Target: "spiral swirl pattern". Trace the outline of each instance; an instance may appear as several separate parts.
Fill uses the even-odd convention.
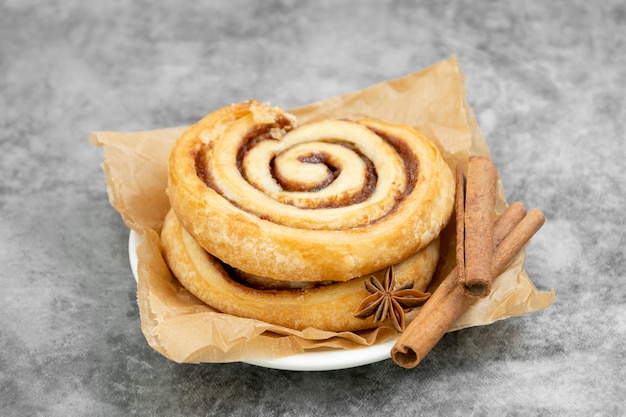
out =
[[[329,120],[297,126],[293,116],[255,101],[248,101],[221,109],[207,116],[184,133],[174,146],[169,160],[170,172],[168,191],[173,208],[185,228],[207,251],[228,264],[251,274],[292,281],[346,280],[376,271],[404,260],[431,242],[448,220],[452,209],[454,181],[437,148],[414,129],[371,120]]]

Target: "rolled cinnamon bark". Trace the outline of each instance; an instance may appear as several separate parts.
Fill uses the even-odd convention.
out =
[[[523,248],[530,239],[542,226],[545,222],[545,217],[541,211],[537,209],[533,209],[524,217],[502,241],[496,248],[492,265],[492,271],[494,275],[500,274],[517,253]]]
[[[461,164],[458,164],[456,168],[455,209],[456,231],[456,262],[458,270],[458,278],[460,282],[465,282],[465,178]]]
[[[460,268],[460,283],[469,294],[476,296],[484,297],[490,293],[493,277],[491,265],[492,264],[493,248],[492,242],[494,225],[497,172],[494,165],[488,158],[473,156],[469,158],[466,182],[463,230],[465,236],[461,239],[464,243],[463,252],[464,258],[456,260]]]
[[[527,214],[527,208],[520,202],[513,202],[496,221],[494,226],[493,243],[493,247],[496,248],[512,230],[514,226],[518,224]]]
[[[398,339],[391,351],[391,356],[395,363],[405,368],[412,368],[418,365],[421,361],[443,336],[453,323],[477,298],[467,294],[458,281],[458,269],[454,268],[443,281]],[[518,222],[521,204],[509,207],[495,225],[494,236],[502,237],[502,242],[494,242],[495,250],[492,266],[492,271],[495,276],[499,275],[516,254],[523,248],[528,241],[541,227],[546,219],[540,210],[535,209]]]

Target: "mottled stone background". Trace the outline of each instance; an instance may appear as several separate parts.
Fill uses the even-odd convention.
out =
[[[552,416],[626,415],[626,326],[625,249],[626,5],[623,0],[605,1],[317,1],[313,2],[236,0],[193,2],[165,1],[60,1],[1,0],[0,13],[0,414],[4,416],[170,415],[303,416],[337,415]],[[128,231],[109,203],[101,169],[102,151],[88,143],[88,132],[103,129],[132,131],[188,124],[222,105],[252,97],[289,108],[399,77],[450,57],[456,54],[467,76],[468,99],[476,113],[509,197],[545,211],[548,221],[529,246],[526,268],[540,290],[557,289],[556,303],[541,312],[447,335],[417,369],[405,370],[388,361],[348,370],[319,373],[282,372],[241,364],[179,365],[150,350],[142,336],[127,250]]]

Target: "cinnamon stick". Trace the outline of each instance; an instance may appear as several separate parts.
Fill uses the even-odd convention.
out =
[[[458,277],[461,282],[465,282],[465,211],[465,179],[462,166],[458,163],[456,170],[455,208],[456,232],[456,247],[455,251],[457,268],[458,268]]]
[[[469,158],[466,182],[464,214],[464,236],[456,239],[464,242],[463,259],[457,258],[457,263],[461,268],[460,283],[469,294],[476,296],[484,297],[490,293],[493,278],[491,264],[492,264],[493,248],[492,242],[493,238],[497,173],[494,165],[488,158],[473,156]]]
[[[524,217],[502,241],[497,247],[493,259],[492,270],[495,275],[499,275],[520,250],[523,248],[533,235],[542,227],[545,222],[545,216],[539,209],[533,209]]]
[[[507,207],[505,211],[496,221],[494,226],[493,243],[494,249],[501,242],[526,215],[527,213],[526,207],[520,202],[514,202],[509,206]]]
[[[417,366],[443,336],[454,322],[477,298],[468,294],[459,284],[458,275],[458,268],[454,268],[442,282],[426,303],[422,307],[414,319],[400,336],[391,350],[391,357],[400,367],[411,368]],[[546,220],[541,211],[535,209],[518,222],[520,210],[525,211],[521,205],[516,205],[513,209],[509,208],[502,216],[503,220],[496,222],[494,229],[494,236],[502,237],[502,241],[492,243],[494,255],[492,265],[492,273],[496,276],[500,274],[506,266],[525,245],[528,241],[541,227]],[[504,232],[509,229],[508,233]]]

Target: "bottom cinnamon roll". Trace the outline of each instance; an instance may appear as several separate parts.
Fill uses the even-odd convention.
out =
[[[364,319],[355,317],[355,312],[364,299],[370,295],[365,284],[370,275],[341,282],[302,283],[296,278],[292,287],[287,283],[244,274],[226,265],[203,249],[182,226],[173,210],[166,217],[161,236],[165,260],[173,273],[183,286],[205,303],[222,312],[236,316],[260,320],[265,322],[298,330],[309,328],[339,332],[361,330],[380,326],[371,316]],[[396,285],[401,286],[413,281],[413,288],[422,292],[426,289],[436,268],[439,256],[439,239],[437,238],[424,248],[407,259],[393,266]],[[382,280],[383,271],[372,274]]]

